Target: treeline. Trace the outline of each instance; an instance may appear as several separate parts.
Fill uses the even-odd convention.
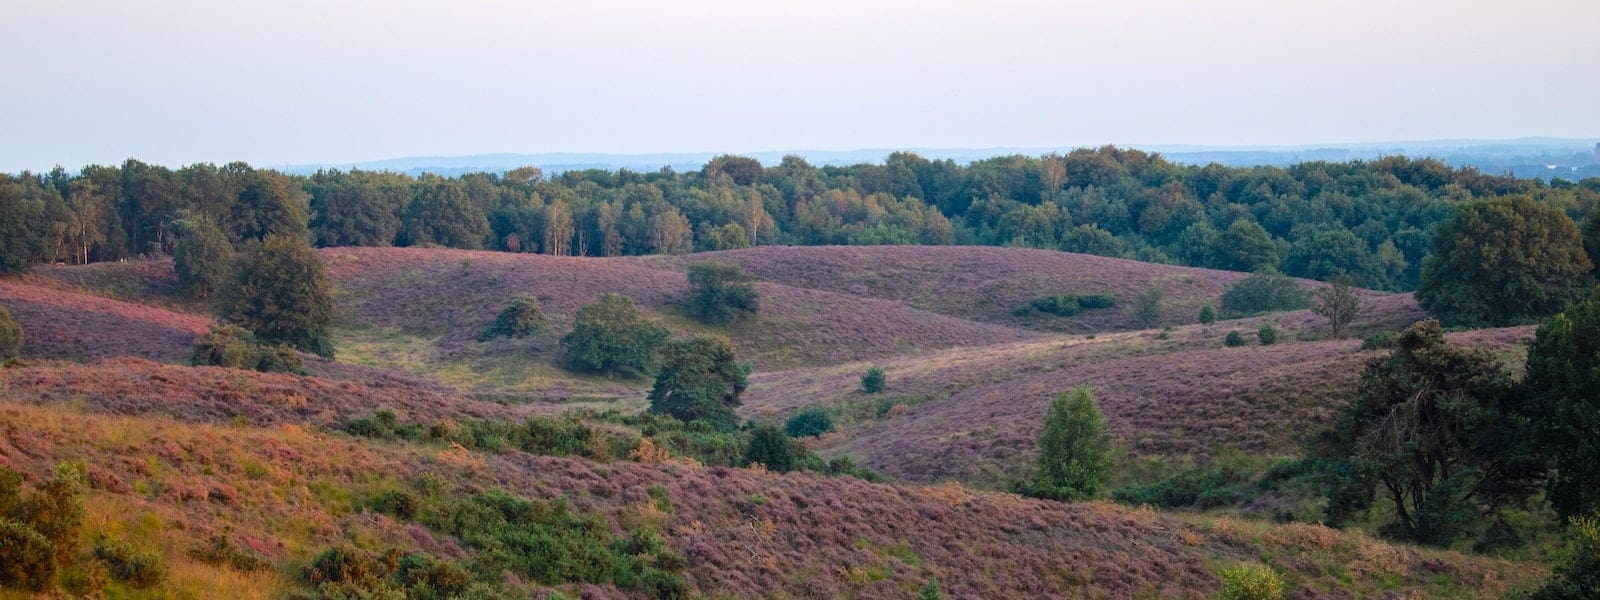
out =
[[[1324,279],[1343,274],[1368,287],[1401,290],[1415,287],[1436,226],[1465,200],[1523,194],[1581,220],[1600,199],[1600,179],[1546,182],[1451,168],[1438,160],[1396,157],[1344,163],[1308,162],[1285,168],[1184,167],[1147,152],[1106,147],[1040,157],[1002,156],[962,165],[900,152],[880,164],[816,167],[793,155],[770,167],[745,157],[720,156],[695,172],[572,171],[547,179],[536,166],[449,178],[363,171],[327,171],[296,177],[239,163],[192,165],[175,170],[131,160],[119,166],[88,166],[75,175],[63,170],[0,176],[0,271],[17,271],[39,262],[81,263],[170,254],[188,222],[211,221],[236,245],[272,233],[295,233],[320,246],[441,246],[561,255],[610,256],[718,250],[770,244],[955,244],[1024,246],[1242,271],[1272,267],[1294,276]]]

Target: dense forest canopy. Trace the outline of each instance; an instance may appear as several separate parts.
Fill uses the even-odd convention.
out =
[[[1452,168],[1438,160],[1389,157],[1371,161],[1301,163],[1288,167],[1181,166],[1144,151],[1105,147],[1037,157],[999,156],[963,165],[900,151],[881,164],[816,167],[793,155],[770,167],[746,157],[719,156],[694,172],[570,171],[548,179],[535,167],[449,178],[366,171],[322,171],[303,178],[237,163],[192,165],[174,170],[130,159],[120,166],[89,165],[78,172],[0,174],[0,271],[17,271],[39,262],[85,263],[171,254],[185,222],[213,221],[235,246],[271,234],[303,235],[318,246],[447,246],[562,255],[607,256],[692,252],[774,244],[952,244],[1026,246],[1231,270],[1275,268],[1289,275],[1323,279],[1343,275],[1373,289],[1414,289],[1435,228],[1462,202],[1511,194],[1524,195],[1582,221],[1600,201],[1600,179],[1547,182]]]

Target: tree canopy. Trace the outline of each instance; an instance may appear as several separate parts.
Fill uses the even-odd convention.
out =
[[[1467,203],[1457,208],[1453,216],[1439,226],[1433,242],[1433,254],[1425,261],[1416,295],[1420,304],[1445,323],[1455,325],[1509,325],[1539,319],[1557,312],[1583,292],[1592,267],[1575,223],[1561,211],[1522,195]]]
[[[653,372],[658,363],[657,350],[670,335],[666,328],[644,316],[630,297],[618,294],[608,293],[579,308],[576,314],[573,329],[561,339],[560,345],[564,352],[564,362],[571,370],[612,374],[626,368],[641,374]]]
[[[687,276],[689,285],[688,312],[691,316],[703,322],[716,324],[734,321],[754,315],[759,309],[759,297],[748,277],[737,266],[714,260],[710,260],[689,266]]]
[[[1093,399],[1091,390],[1086,386],[1080,386],[1058,396],[1052,403],[1045,418],[1044,429],[1040,437],[1036,472],[1033,479],[1022,491],[1033,496],[1068,501],[1091,499],[1099,496],[1109,479],[1112,468],[1110,440],[1103,415]]]
[[[241,256],[237,264],[234,284],[223,307],[223,318],[252,332],[258,339],[267,344],[282,344],[331,358],[334,351],[328,332],[334,313],[332,287],[316,254],[302,238],[270,234],[265,240]]]
[[[721,430],[734,430],[738,422],[734,410],[741,402],[740,397],[748,386],[749,365],[737,363],[731,343],[725,338],[718,336],[699,336],[695,338],[669,341],[661,350],[661,366],[649,395],[651,412],[669,415],[683,422],[703,421]]]
[[[1544,454],[1553,460],[1554,472],[1549,481],[1548,497],[1559,514],[1569,517],[1600,513],[1600,471],[1594,467],[1600,464],[1600,288],[1586,298],[1544,322],[1528,352],[1525,392],[1533,408],[1527,412],[1538,417],[1540,444]]]

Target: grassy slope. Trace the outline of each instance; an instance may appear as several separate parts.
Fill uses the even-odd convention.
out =
[[[210,326],[211,319],[139,303],[123,301],[70,290],[41,278],[0,278],[0,306],[5,306],[24,330],[23,356],[78,359],[131,355],[166,361],[185,361],[190,354],[193,340]]]
[[[533,498],[565,498],[580,512],[603,515],[615,528],[648,521],[661,526],[673,548],[688,559],[687,579],[701,594],[746,597],[912,597],[928,579],[937,579],[951,597],[1207,597],[1218,587],[1214,569],[1241,561],[1266,560],[1309,598],[1342,588],[1366,594],[1409,591],[1429,596],[1491,597],[1539,573],[1528,565],[1394,546],[1314,526],[1267,527],[1225,521],[1177,520],[1152,512],[1098,503],[1063,504],[971,491],[960,487],[870,484],[858,480],[664,463],[646,464],[469,452],[437,446],[362,441],[293,422],[293,416],[271,427],[214,424],[204,415],[180,421],[148,414],[135,417],[88,413],[52,398],[0,403],[0,464],[39,478],[60,460],[85,461],[90,475],[90,532],[136,542],[164,555],[172,570],[164,589],[180,597],[275,596],[294,584],[296,569],[321,549],[340,542],[418,549],[449,558],[467,553],[455,540],[360,509],[375,493],[403,487],[422,474],[434,474],[462,492],[501,486]],[[211,535],[223,535],[274,560],[274,570],[246,574],[204,564],[184,556],[187,550]],[[125,368],[161,373],[199,387],[211,372],[184,378],[157,364],[129,363]],[[660,511],[644,491],[651,484],[664,486],[672,511]],[[237,397],[234,404],[275,403],[266,392]],[[596,589],[597,597],[617,597],[615,590]]]

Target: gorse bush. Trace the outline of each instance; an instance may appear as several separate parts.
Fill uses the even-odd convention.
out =
[[[1220,573],[1223,583],[1223,588],[1218,596],[1220,600],[1282,600],[1286,593],[1286,587],[1280,575],[1272,569],[1264,565],[1244,563],[1224,570]]]
[[[53,586],[60,567],[75,559],[86,516],[82,498],[84,474],[82,465],[65,463],[58,466],[54,477],[37,485],[31,494],[24,494],[22,476],[14,471],[0,466],[0,586],[9,586],[37,592],[44,591]]]
[[[883,391],[886,387],[886,376],[884,371],[880,367],[872,366],[867,369],[862,375],[860,379],[860,388],[864,393],[873,394]]]
[[[534,335],[545,330],[547,323],[538,300],[531,296],[522,295],[513,298],[507,306],[498,313],[494,321],[479,333],[478,341],[487,341],[498,337],[515,338],[522,338]]]
[[[826,410],[819,408],[809,408],[798,411],[785,422],[785,430],[788,435],[795,437],[819,436],[832,430],[833,426],[832,418]]]
[[[1241,317],[1270,312],[1299,310],[1311,307],[1311,293],[1293,279],[1273,271],[1269,270],[1250,275],[1227,290],[1221,298],[1220,307],[1223,313],[1231,317]]]
[[[166,566],[161,556],[138,548],[124,541],[99,540],[93,548],[93,556],[106,564],[112,577],[135,588],[149,588],[161,583],[166,577],[167,571]]]
[[[748,277],[737,266],[711,260],[689,266],[687,275],[689,290],[687,305],[689,315],[705,323],[718,324],[746,318],[757,313],[759,309],[759,297]]]
[[[21,347],[24,337],[22,328],[13,319],[11,313],[4,306],[0,306],[0,362],[18,358],[20,354]]]

